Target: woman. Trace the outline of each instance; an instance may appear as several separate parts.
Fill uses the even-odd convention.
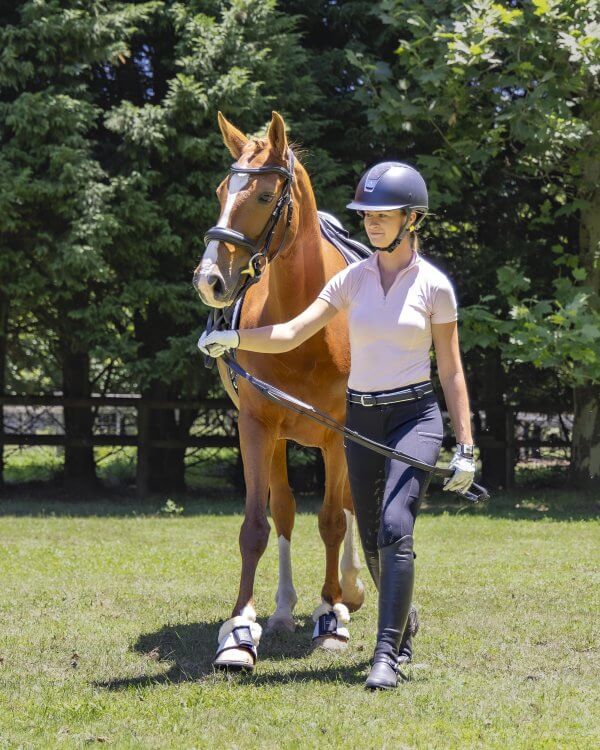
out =
[[[377,252],[365,260],[349,265],[330,279],[316,299],[305,311],[286,323],[236,331],[217,331],[203,335],[198,343],[201,350],[215,357],[234,347],[264,353],[281,353],[295,348],[320,330],[341,308],[348,311],[351,357],[351,369],[348,382],[346,423],[349,428],[429,464],[437,463],[443,435],[442,417],[430,379],[430,347],[434,343],[439,377],[458,443],[449,467],[455,470],[443,489],[465,492],[472,483],[475,468],[468,396],[460,355],[457,328],[457,308],[453,287],[446,275],[419,255],[416,231],[428,209],[428,195],[423,177],[411,166],[396,162],[384,162],[369,169],[362,177],[349,208],[361,212],[370,243]],[[369,571],[380,593],[377,640],[366,688],[396,688],[399,662],[411,660],[411,639],[403,638],[411,610],[414,575],[413,531],[417,510],[432,475],[348,441],[345,445],[350,484],[362,546]]]

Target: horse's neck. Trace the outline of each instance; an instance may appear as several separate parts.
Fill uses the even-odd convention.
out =
[[[291,246],[269,266],[269,291],[267,303],[273,310],[282,313],[288,319],[302,311],[315,299],[325,282],[325,274],[323,258],[323,245],[319,225],[316,201],[307,177],[300,185],[300,200],[295,201],[295,207],[299,212],[299,222],[297,234]]]

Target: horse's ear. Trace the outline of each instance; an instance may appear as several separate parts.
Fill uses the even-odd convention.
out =
[[[225,144],[236,161],[240,156],[245,145],[248,141],[248,138],[225,118],[223,114],[219,110],[218,115],[218,122],[223,138]]]
[[[272,119],[268,129],[268,139],[271,145],[278,155],[284,159],[286,159],[288,147],[285,124],[284,120],[278,112],[272,110]]]

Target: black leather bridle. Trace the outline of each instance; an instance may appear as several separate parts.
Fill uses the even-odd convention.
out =
[[[277,165],[266,165],[259,167],[240,166],[233,164],[230,168],[230,173],[247,174],[257,174],[276,173],[282,175],[285,181],[279,197],[268,221],[259,237],[255,240],[236,230],[226,227],[213,226],[205,233],[204,242],[207,247],[212,239],[240,246],[250,254],[248,266],[240,273],[249,275],[244,288],[258,281],[266,267],[267,263],[272,262],[279,254],[284,244],[293,214],[292,186],[294,177],[294,168],[295,158],[292,150],[288,148],[288,168]],[[284,229],[279,245],[273,254],[269,257],[269,249],[284,209],[286,213]]]

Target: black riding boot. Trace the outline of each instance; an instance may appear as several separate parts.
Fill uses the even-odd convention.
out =
[[[407,622],[401,641],[399,649],[398,664],[403,665],[410,663],[412,659],[413,648],[412,643],[412,639],[418,631],[419,627],[418,613],[415,607],[411,605]],[[379,549],[374,551],[366,550],[363,546],[363,552],[368,570],[377,589],[379,592],[380,576]]]
[[[411,607],[402,639],[400,644],[398,656],[398,666],[402,666],[408,664],[412,661],[413,649],[413,644],[412,639],[417,634],[419,627],[419,621],[417,609],[412,604]]]
[[[397,687],[397,663],[399,646],[406,627],[411,605],[414,577],[413,536],[404,536],[398,541],[379,550],[380,574],[378,632],[372,667],[364,687],[372,689],[387,689]]]
[[[363,547],[363,551],[367,567],[377,590],[379,590],[380,580],[379,550],[369,551]]]

